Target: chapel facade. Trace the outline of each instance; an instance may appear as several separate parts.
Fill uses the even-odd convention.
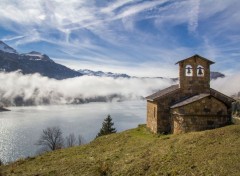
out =
[[[216,128],[231,124],[232,119],[231,114],[231,110],[232,104],[235,100],[211,88],[210,87],[210,66],[213,62],[199,55],[195,55],[175,63],[179,65],[179,84],[171,86],[165,89],[159,91],[147,97],[147,126],[153,133],[183,133],[193,131],[198,131]]]

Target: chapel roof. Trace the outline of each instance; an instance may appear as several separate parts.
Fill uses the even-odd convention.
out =
[[[175,108],[187,105],[188,104],[190,104],[197,101],[209,96],[212,96],[210,94],[202,93],[203,94],[199,94],[191,97],[185,100],[173,105],[174,106],[169,107],[171,108]]]
[[[199,58],[208,62],[210,65],[216,63],[212,61],[197,54],[196,54],[192,56],[182,60],[179,61],[175,64],[178,64],[185,61],[186,60],[195,58]]]
[[[195,102],[209,96],[211,96],[219,100],[225,104],[229,106],[231,106],[232,102],[236,101],[232,98],[215,90],[211,88],[210,89],[210,93],[202,93],[191,97],[175,104],[169,108],[175,108],[187,105],[188,104]]]
[[[210,94],[217,98],[218,99],[224,102],[226,102],[231,103],[237,101],[235,99],[228,96],[214,89],[210,88]]]
[[[231,106],[231,103],[235,101],[237,101],[236,100],[226,95],[219,92],[214,89],[210,88],[210,92],[209,94],[205,93],[200,94],[196,95],[177,103],[170,107],[173,108],[183,106],[199,100],[208,96],[212,96],[223,102],[228,105]],[[174,85],[173,85],[162,90],[160,90],[155,93],[151,95],[146,97],[147,100],[153,101],[158,99],[166,95],[171,96],[171,93],[177,90],[181,90],[180,89],[178,84]]]
[[[179,86],[179,84],[175,84],[177,85],[173,85],[162,90],[160,90],[153,94],[146,97],[147,100],[151,100],[152,101],[157,99],[170,93],[179,89],[180,89]]]

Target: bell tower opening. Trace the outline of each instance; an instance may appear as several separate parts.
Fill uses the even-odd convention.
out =
[[[197,76],[199,77],[203,77],[204,75],[204,67],[200,65],[198,65],[197,68]]]
[[[201,93],[208,93],[210,90],[210,65],[215,63],[203,57],[198,55],[193,56],[185,59],[178,62],[176,63],[179,64],[179,77],[180,87],[182,91],[189,95],[191,95]]]
[[[185,71],[185,75],[188,76],[193,76],[193,69],[191,65],[186,65]]]

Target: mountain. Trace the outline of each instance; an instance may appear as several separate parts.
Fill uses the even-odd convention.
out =
[[[17,51],[6,44],[4,42],[0,41],[0,50],[4,52],[13,53],[17,54]]]
[[[28,53],[24,53],[20,54],[14,49],[6,44],[0,40],[0,71],[10,72],[12,71],[21,70],[23,74],[29,74],[38,73],[44,76],[51,78],[60,79],[58,80],[69,78],[85,75],[92,76],[104,77],[121,78],[134,78],[147,79],[156,78],[163,79],[163,77],[140,77],[132,76],[122,73],[117,73],[98,71],[94,71],[86,69],[81,69],[77,71],[71,69],[65,66],[56,63],[52,60],[45,54],[40,53],[36,51],[32,51]],[[211,72],[211,79],[216,79],[220,77],[224,77],[223,73],[215,72]],[[172,78],[172,80],[177,81],[177,78]]]
[[[10,47],[6,44],[1,41],[0,42],[0,71],[9,72],[15,71],[17,70],[21,70],[23,74],[29,74],[38,73],[42,75],[47,77],[61,80],[62,79],[70,78],[80,76],[82,76],[82,74],[67,67],[56,63],[52,60],[45,54],[44,54],[34,51],[27,53],[20,54],[14,49]]]
[[[83,75],[93,76],[104,77],[120,78],[130,78],[132,77],[126,74],[122,74],[109,72],[98,71],[94,71],[86,69],[81,69],[77,71]]]
[[[56,176],[70,175],[74,176],[81,175],[93,176],[97,175],[114,176],[120,175],[124,176],[131,175],[135,176],[144,175],[164,175],[168,176],[179,175],[207,175],[230,176],[239,175],[240,161],[240,126],[238,121],[236,124],[212,130],[175,135],[155,135],[149,132],[145,125],[141,125],[137,128],[128,130],[123,132],[100,137],[89,143],[82,146],[77,146],[65,149],[57,150],[53,152],[48,152],[39,156],[21,159],[13,163],[1,166],[2,171],[2,175],[58,175]]]
[[[127,75],[128,74],[118,73],[107,72],[99,71],[95,71],[87,69],[81,69],[77,71],[83,75],[92,76],[104,77],[121,78],[133,78],[148,79],[155,78],[162,79],[165,77],[139,77]],[[218,79],[216,78],[221,78],[225,77],[225,75],[219,72],[211,72],[210,75],[210,79],[213,80]],[[172,78],[173,81],[177,81],[179,79],[177,78]]]
[[[211,72],[210,75],[211,80],[214,80],[218,78],[224,78],[225,76],[225,75],[219,72]]]

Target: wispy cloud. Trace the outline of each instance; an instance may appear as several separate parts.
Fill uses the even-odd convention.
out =
[[[123,6],[124,5],[128,4],[132,2],[134,2],[134,0],[119,0],[117,1],[112,3],[106,7],[103,7],[100,11],[104,13],[113,13],[113,11]]]
[[[51,56],[62,58],[60,57],[70,56],[65,58],[86,59],[108,61],[115,60],[123,65],[126,61],[131,65],[137,62],[147,63],[151,63],[157,60],[161,60],[163,64],[173,63],[177,57],[181,59],[195,53],[206,54],[206,56],[221,61],[225,58],[231,55],[232,60],[236,61],[240,44],[238,40],[239,34],[238,28],[240,24],[239,13],[240,4],[238,0],[222,1],[215,0],[211,1],[205,0],[185,0],[181,1],[163,0],[151,0],[147,1],[133,0],[102,1],[70,0],[69,1],[57,0],[50,1],[46,0],[31,0],[17,1],[1,0],[0,6],[5,8],[0,8],[0,30],[9,31],[5,36],[3,32],[0,37],[14,46],[21,50],[22,46],[31,46],[32,43],[44,42],[46,46],[50,45],[60,51]],[[51,49],[40,52],[52,53]]]
[[[200,0],[191,0],[190,3],[192,4],[189,12],[189,17],[188,30],[191,32],[195,32],[198,26],[198,20],[199,10],[200,4]]]
[[[24,38],[26,36],[6,36],[0,40],[2,40],[2,41],[6,42],[20,39]]]

